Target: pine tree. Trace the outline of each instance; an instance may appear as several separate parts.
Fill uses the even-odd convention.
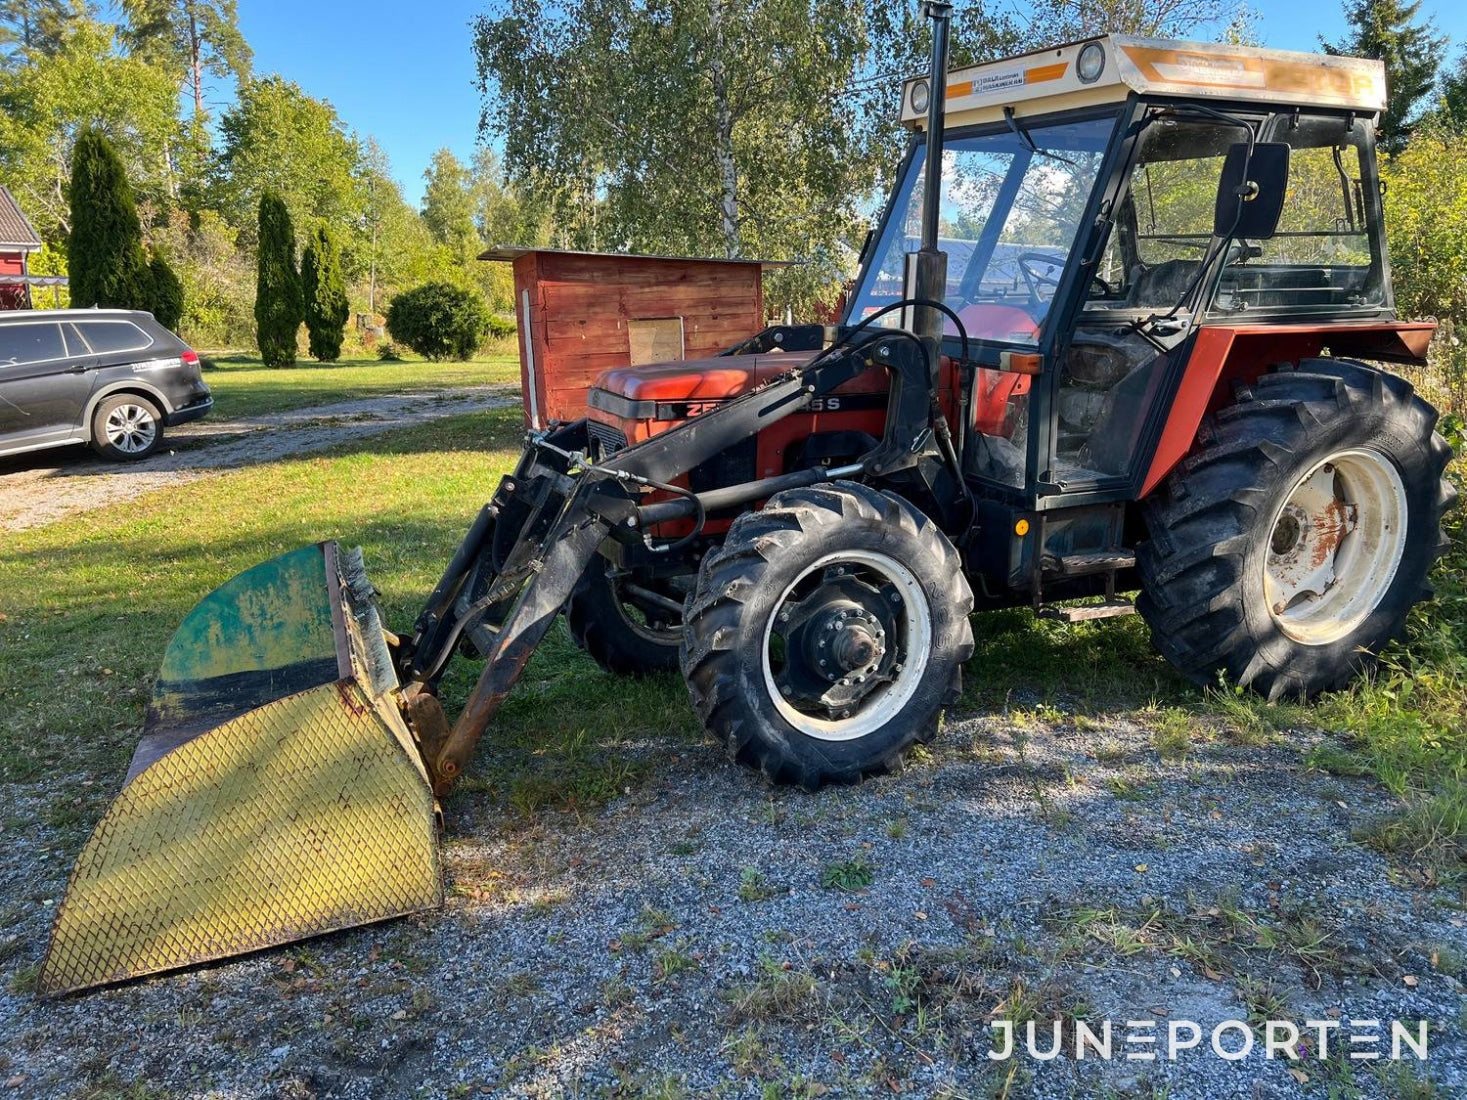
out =
[[[290,216],[283,201],[272,192],[265,192],[259,201],[257,289],[255,316],[257,324],[257,341],[265,365],[273,367],[290,366],[295,364],[297,331],[302,319],[301,294],[295,259],[295,242]]]
[[[301,284],[305,321],[308,330],[310,354],[319,361],[330,362],[339,359],[349,307],[341,265],[340,250],[324,222],[318,222],[310,237],[302,257]]]
[[[156,319],[163,327],[176,332],[181,321],[185,303],[183,286],[177,274],[161,253],[153,252],[149,264],[149,271],[152,290],[150,309]]]
[[[1436,114],[1446,125],[1459,132],[1467,131],[1467,50],[1464,50],[1451,70],[1442,76],[1440,92],[1440,106]]]
[[[71,302],[80,307],[98,306],[147,310],[152,304],[152,280],[143,248],[141,229],[131,189],[120,158],[105,137],[90,127],[78,135],[73,154],[70,198],[72,227],[68,247]]]
[[[1387,104],[1380,118],[1381,147],[1395,155],[1404,148],[1419,117],[1418,104],[1433,90],[1448,40],[1437,33],[1432,19],[1416,23],[1421,3],[1402,0],[1347,0],[1344,11],[1353,31],[1338,43],[1320,42],[1327,54],[1363,57],[1383,61],[1386,69]]]

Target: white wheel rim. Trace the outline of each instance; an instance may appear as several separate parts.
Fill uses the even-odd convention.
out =
[[[125,404],[113,409],[106,418],[104,429],[108,443],[121,452],[133,454],[145,451],[152,445],[157,433],[156,421],[150,412],[141,406],[133,404]]]
[[[798,732],[819,740],[841,742],[863,738],[888,724],[906,705],[916,692],[931,653],[932,616],[927,598],[911,569],[886,554],[874,551],[854,549],[829,553],[810,565],[784,589],[766,621],[761,642],[761,662],[765,689],[781,717]],[[900,594],[900,621],[906,643],[894,679],[859,702],[859,708],[847,718],[829,720],[802,711],[783,698],[771,661],[771,640],[776,619],[792,593],[807,577],[828,567],[847,564],[861,566],[881,575]]]
[[[1271,520],[1263,570],[1263,589],[1270,616],[1287,637],[1308,645],[1326,645],[1348,636],[1373,612],[1391,586],[1404,553],[1409,511],[1403,480],[1391,459],[1378,452],[1362,448],[1339,452],[1313,466],[1295,483]]]

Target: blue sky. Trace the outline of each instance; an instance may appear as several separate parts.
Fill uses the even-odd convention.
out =
[[[483,0],[419,0],[416,4],[380,0],[301,0],[287,5],[276,0],[239,0],[239,22],[254,50],[257,73],[278,72],[300,84],[307,93],[331,101],[350,129],[375,136],[388,154],[408,201],[420,200],[423,173],[434,150],[446,145],[467,162],[475,148],[480,102],[472,83],[475,75],[469,22],[486,7]],[[1264,44],[1275,48],[1315,50],[1320,33],[1333,41],[1344,34],[1343,0],[1254,0]],[[1467,40],[1467,5],[1458,0],[1423,0],[1421,12],[1453,39],[1452,58]]]

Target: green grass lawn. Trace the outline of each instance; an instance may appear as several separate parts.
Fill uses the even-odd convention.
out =
[[[401,393],[426,392],[489,384],[519,384],[519,360],[514,356],[490,356],[465,362],[434,363],[419,359],[385,363],[374,358],[347,359],[331,364],[310,363],[290,368],[265,368],[257,357],[230,355],[209,359],[214,365],[203,374],[214,393],[215,407],[211,417],[220,420],[263,415],[316,405]]]
[[[252,466],[11,537],[0,552],[0,782],[46,782],[65,775],[68,795],[55,801],[50,820],[75,847],[115,792],[137,741],[153,677],[171,632],[198,599],[236,573],[264,559],[322,538],[362,547],[390,627],[406,632],[474,515],[518,457],[523,423],[518,408],[445,419],[289,461]],[[622,750],[623,738],[670,734],[698,736],[681,682],[672,676],[636,684],[619,683],[602,672],[556,628],[501,713],[464,790],[488,791],[527,811],[551,801],[564,808],[617,794],[644,765]],[[453,714],[477,675],[478,665],[463,660],[445,683],[445,701]]]
[[[518,456],[521,419],[518,409],[441,420],[289,461],[252,466],[11,537],[0,551],[0,781],[48,784],[63,776],[67,793],[47,811],[66,845],[76,846],[116,789],[137,739],[152,678],[172,629],[208,590],[260,560],[325,537],[362,547],[392,628],[406,631],[477,509]],[[1410,642],[1392,647],[1378,677],[1308,706],[1273,705],[1223,687],[1204,692],[1186,683],[1152,650],[1139,618],[1071,626],[1037,620],[1025,610],[987,614],[974,620],[978,642],[959,712],[1025,710],[1039,719],[1097,729],[1115,716],[1151,727],[1163,756],[1183,759],[1200,740],[1288,738],[1288,730],[1314,726],[1334,733],[1308,763],[1344,775],[1373,774],[1403,799],[1406,810],[1365,837],[1429,878],[1461,877],[1467,848],[1467,554],[1459,512],[1453,521],[1457,543],[1435,575],[1436,595],[1413,615]],[[681,681],[673,674],[635,683],[604,675],[555,628],[500,713],[461,790],[475,806],[487,791],[495,805],[525,811],[590,805],[614,795],[656,766],[669,741],[686,745],[700,739]],[[483,365],[370,365],[321,371],[369,380],[427,368],[435,378],[459,378]],[[237,389],[267,408],[267,395],[288,391],[286,372],[241,369],[224,377],[264,376]],[[461,660],[445,686],[445,703],[453,714],[477,674],[477,664]]]

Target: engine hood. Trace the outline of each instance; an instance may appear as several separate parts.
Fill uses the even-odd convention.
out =
[[[590,395],[590,406],[597,407],[598,393],[623,399],[616,404],[620,413],[625,403],[698,400],[723,400],[737,396],[789,370],[801,367],[815,355],[814,351],[713,357],[616,368],[605,372],[597,378]]]

